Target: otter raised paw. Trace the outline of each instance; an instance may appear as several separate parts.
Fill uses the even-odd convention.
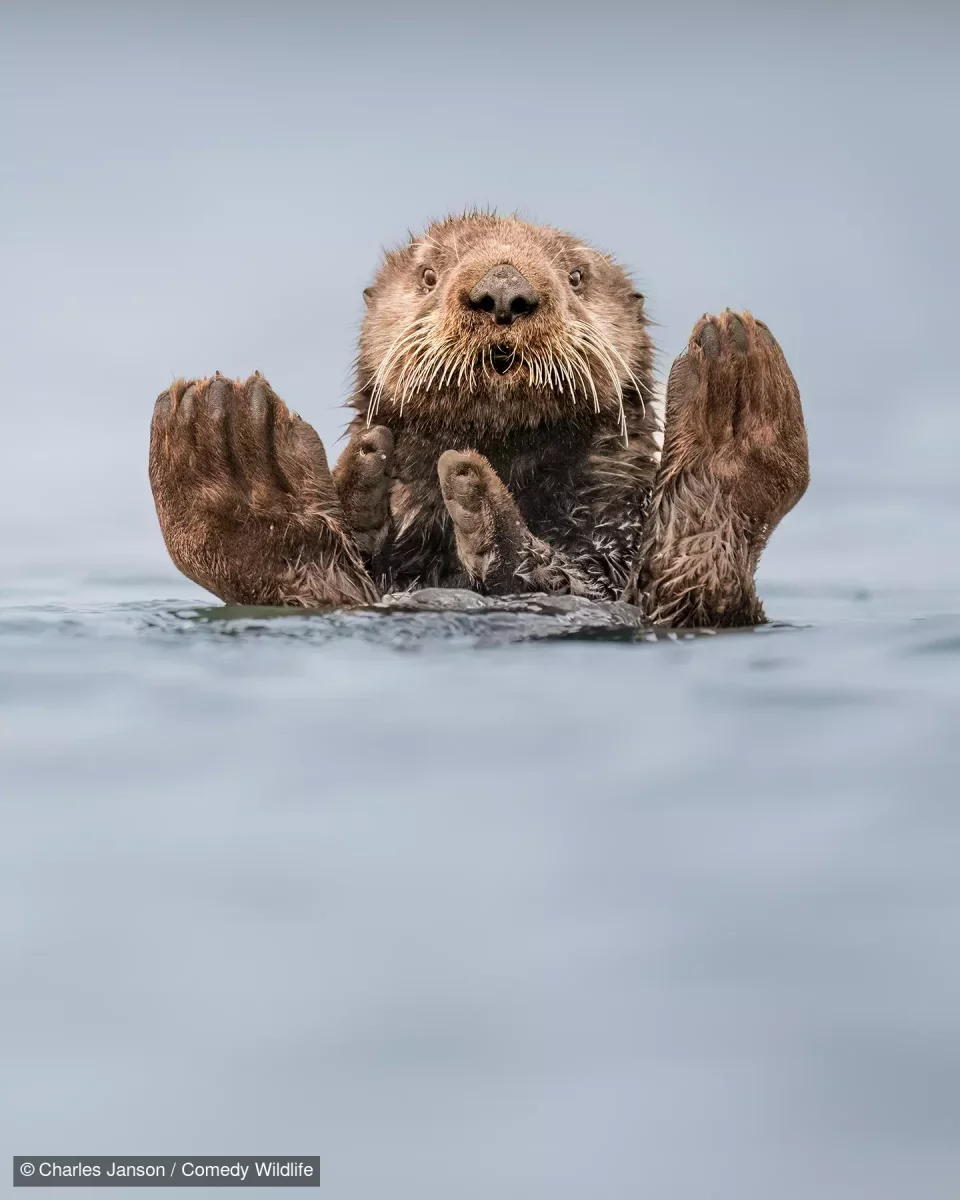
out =
[[[229,603],[312,606],[370,603],[379,596],[345,527],[345,519],[321,441],[311,426],[291,412],[259,374],[243,383],[218,376],[191,382],[179,380],[157,399],[151,428],[150,478],[164,540],[176,566],[191,579]]]
[[[626,597],[642,606],[651,621],[675,625],[748,625],[765,619],[754,585],[754,571],[773,528],[804,494],[809,478],[807,442],[798,388],[780,348],[768,327],[748,314],[727,311],[718,317],[705,315],[696,325],[686,351],[673,363],[667,387],[665,444],[641,562],[642,567]]]
[[[543,591],[588,596],[595,594],[595,589],[575,564],[532,534],[524,522],[510,493],[486,458],[475,452],[446,451],[438,460],[438,470],[442,497],[453,525],[458,558],[474,587],[491,594],[508,594],[512,592]]]
[[[394,439],[390,430],[382,425],[358,430],[351,438],[333,470],[333,477],[343,509],[345,521],[354,541],[374,575],[386,574],[392,531],[390,492],[393,474]]]

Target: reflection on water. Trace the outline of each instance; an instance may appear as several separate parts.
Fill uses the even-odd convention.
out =
[[[771,609],[797,617],[792,627],[647,643],[641,630],[554,630],[548,614],[283,614],[175,601],[25,603],[21,592],[0,611],[4,837],[0,841],[0,941],[5,969],[0,1118],[5,1150],[321,1153],[331,1196],[537,1196],[933,1197],[960,1174],[957,931],[960,926],[956,795],[960,605],[949,593],[772,587]]]

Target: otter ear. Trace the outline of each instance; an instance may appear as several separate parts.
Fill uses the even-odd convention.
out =
[[[363,296],[365,304],[369,306],[373,300],[374,289],[371,285],[363,290]]]
[[[642,309],[644,305],[645,299],[644,293],[636,292],[632,293],[634,299],[637,303],[637,308]]]

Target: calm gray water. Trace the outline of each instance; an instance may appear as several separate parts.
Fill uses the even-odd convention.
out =
[[[320,1154],[328,1197],[787,1200],[940,1200],[960,1188],[960,557],[956,345],[957,21],[933,7],[864,15],[853,5],[775,16],[754,10],[489,9],[486,16],[424,5],[327,17],[302,5],[158,10],[7,3],[0,22],[0,413],[0,1154]],[[379,246],[443,210],[490,202],[569,227],[621,255],[648,292],[666,365],[703,309],[747,304],[774,327],[800,380],[810,432],[814,485],[769,546],[760,582],[774,628],[679,641],[510,640],[503,622],[232,615],[175,573],[163,552],[146,482],[146,436],[152,399],[176,373],[262,369],[335,449],[354,336]]]

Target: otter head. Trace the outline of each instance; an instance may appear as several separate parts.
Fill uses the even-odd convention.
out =
[[[431,430],[469,430],[496,433],[546,424],[618,424],[625,430],[625,406],[642,404],[641,392],[649,386],[652,355],[641,298],[627,275],[613,260],[555,229],[488,214],[475,214],[434,223],[424,234],[386,256],[373,285],[364,292],[368,307],[361,334],[355,404],[372,421]]]

